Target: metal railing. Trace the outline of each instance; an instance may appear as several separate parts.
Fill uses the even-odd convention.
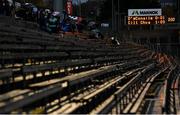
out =
[[[174,114],[178,113],[176,111],[175,96],[175,92],[173,87],[174,87],[176,80],[178,76],[179,70],[179,66],[176,65],[176,66],[172,68],[172,69],[169,73],[165,82],[164,97],[163,105],[162,109],[162,113],[165,114]]]

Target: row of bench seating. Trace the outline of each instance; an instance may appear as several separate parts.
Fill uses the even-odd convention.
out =
[[[143,63],[145,60],[141,62],[141,60],[139,60],[139,62],[135,61],[129,62],[126,63],[113,65],[99,68],[99,69],[88,71],[85,73],[75,75],[71,75],[58,80],[53,83],[49,83],[55,85],[41,84],[36,84],[33,86],[32,84],[31,88],[36,87],[45,87],[46,85],[46,88],[44,88],[38,91],[33,92],[35,94],[29,96],[25,96],[22,100],[19,100],[7,103],[5,106],[1,107],[0,108],[0,112],[3,113],[8,113],[14,110],[28,105],[29,104],[37,102],[38,100],[42,100],[43,99],[48,98],[48,96],[50,96],[54,94],[56,94],[61,91],[65,88],[68,87],[70,88],[77,87],[78,84],[88,83],[86,82],[96,78],[100,79],[104,79],[103,78],[102,74],[103,75],[110,73],[116,75],[114,74],[118,74],[118,71],[121,71],[125,69],[123,68],[127,68],[127,69],[135,65],[139,65],[139,63],[143,64]],[[61,85],[63,84],[67,84],[65,86]],[[84,85],[79,86],[82,88],[83,86]],[[32,92],[28,92],[28,93],[32,93]],[[87,85],[89,84],[84,84]],[[109,77],[111,77],[110,75]],[[63,95],[62,93],[61,95]]]
[[[17,24],[12,25],[14,24],[10,21],[6,23],[0,23],[0,86],[1,94],[5,93],[9,91],[17,89],[17,88],[24,89],[32,88],[32,84],[39,83],[49,80],[53,79],[57,79],[61,81],[61,75],[65,76],[65,81],[68,81],[71,86],[80,84],[90,80],[94,77],[102,75],[112,71],[115,73],[117,69],[116,65],[122,63],[126,63],[126,65],[119,66],[123,69],[130,68],[144,62],[149,61],[146,60],[151,53],[150,52],[142,55],[141,54],[148,51],[147,49],[127,43],[123,43],[119,46],[113,46],[112,44],[108,44],[101,40],[98,41],[85,39],[75,38],[69,38],[51,35],[35,30],[24,28],[23,24],[17,27]],[[8,108],[9,104],[1,108],[0,109],[2,113],[8,113],[17,108],[24,106],[42,99],[42,98],[46,98],[51,95],[60,92],[62,85],[60,81],[55,85],[51,85],[45,89],[38,91],[43,93],[36,93],[31,96],[19,101],[12,106]],[[113,70],[109,68],[104,70],[98,70],[94,73],[90,71],[90,75],[80,76],[79,75],[75,76],[68,77],[69,74],[74,73],[84,72],[88,71],[102,67],[107,67],[112,65]],[[38,74],[42,74],[40,78]],[[31,78],[28,76],[34,76]],[[15,86],[19,84],[21,86]]]

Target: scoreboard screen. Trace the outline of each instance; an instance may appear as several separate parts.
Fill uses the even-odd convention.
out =
[[[165,16],[128,16],[127,19],[127,25],[152,25],[156,24],[161,25],[167,23],[171,23],[175,22],[175,18],[174,17],[170,17],[166,18]]]

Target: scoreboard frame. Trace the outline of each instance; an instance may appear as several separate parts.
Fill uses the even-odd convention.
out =
[[[167,17],[162,15],[160,16],[126,16],[125,18],[126,22],[125,20],[125,25],[130,25],[128,26],[135,25],[162,25],[168,23],[174,23],[176,21],[175,17]]]

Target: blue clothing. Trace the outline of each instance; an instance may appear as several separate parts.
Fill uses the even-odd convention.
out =
[[[66,21],[62,21],[61,24],[61,28],[63,32],[67,32],[71,31],[71,25],[67,23],[64,22]]]

